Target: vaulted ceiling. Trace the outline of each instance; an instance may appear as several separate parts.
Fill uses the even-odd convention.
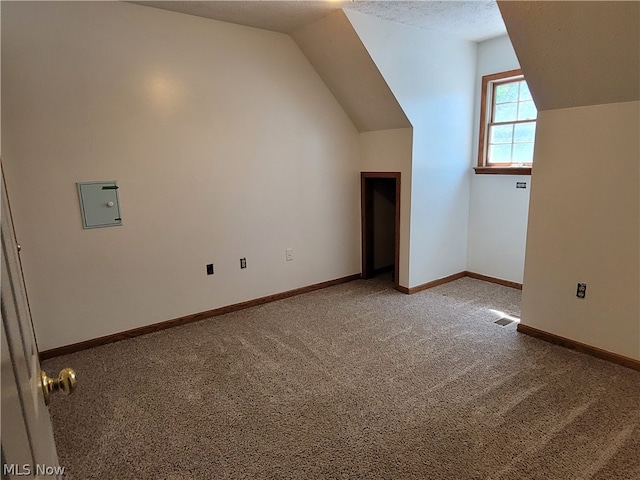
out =
[[[133,2],[139,4],[267,29],[288,33],[295,41],[349,117],[358,131],[363,132],[412,127],[410,122],[344,12],[337,4],[346,2],[333,2],[297,1],[293,2],[269,1],[243,1],[217,2]]]
[[[544,110],[640,100],[640,1],[567,1],[563,2],[551,1],[498,1],[511,40],[539,111]]]
[[[149,1],[133,3],[286,33],[293,37],[360,131],[366,131],[409,126],[408,120],[341,9],[351,9],[396,22],[442,32],[468,40],[477,41],[504,33],[506,27],[539,110],[544,110],[637,100],[640,96],[640,1],[499,1],[497,5],[494,1],[364,1],[286,1],[260,0],[256,1]]]
[[[410,123],[406,116],[343,10],[338,10],[315,22],[290,34],[343,108],[359,131],[371,131],[411,127]]]
[[[150,1],[132,2],[158,8],[285,33],[290,33],[317,21],[333,12],[344,8],[376,16],[388,20],[413,26],[441,32],[471,41],[478,41],[505,34],[505,29],[495,0],[454,1],[441,1],[419,0],[406,1],[388,0],[353,0],[343,1],[291,0],[287,1],[271,0],[243,1]]]

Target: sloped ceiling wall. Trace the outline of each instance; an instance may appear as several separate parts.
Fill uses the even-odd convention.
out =
[[[129,2],[152,7],[182,13],[279,32],[288,34],[297,29],[312,23],[352,2],[340,0],[329,1],[307,0],[302,1],[254,0],[177,1],[162,1],[135,1]]]
[[[360,132],[374,131],[410,127],[410,122],[345,14],[341,9],[318,21],[295,31],[291,35]]]
[[[530,2],[499,1],[498,4],[515,50],[539,111],[582,106],[635,101],[640,99],[640,2],[580,1],[550,2],[546,1]]]

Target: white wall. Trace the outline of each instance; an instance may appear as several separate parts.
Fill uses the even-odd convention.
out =
[[[3,161],[17,229],[39,347],[43,350],[360,272],[359,179],[360,163],[359,134],[290,36],[126,3],[98,2],[3,3],[2,30]],[[82,230],[75,181],[118,180],[124,226],[90,230]],[[216,274],[206,277],[204,264],[215,263]],[[294,262],[285,262],[285,247],[294,249]],[[239,257],[247,257],[248,269],[239,270]]]
[[[640,102],[623,103],[545,111],[540,113],[537,128],[535,162],[535,183],[531,195],[521,323],[567,338],[635,359],[640,359],[640,145],[637,138],[640,127]],[[587,283],[586,299],[576,299],[577,282]]]
[[[387,130],[360,133],[361,161],[361,171],[380,172],[401,172],[400,227],[400,244],[399,285],[409,287],[409,246],[411,211],[411,167],[413,132],[411,128]]]
[[[467,270],[496,278],[519,283],[523,282],[524,263],[529,199],[531,183],[531,176],[498,175],[474,175],[471,186],[471,203],[470,208]],[[516,182],[526,182],[526,189],[516,188]]]
[[[496,175],[474,175],[471,180],[467,270],[489,276],[519,283],[523,283],[523,275],[530,188],[532,176]],[[478,59],[475,85],[476,96],[473,135],[472,166],[477,165],[481,89],[482,76],[491,74],[521,68],[508,36],[502,36],[478,43]],[[527,189],[516,189],[516,182],[526,182]]]
[[[404,110],[414,128],[411,173],[411,210],[409,287],[416,286],[466,269],[470,179],[471,173],[470,165],[474,104],[474,84],[476,69],[476,44],[445,35],[403,25],[347,10],[348,17]]]

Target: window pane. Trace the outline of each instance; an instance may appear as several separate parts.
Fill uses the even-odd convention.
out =
[[[497,145],[490,145],[489,148],[488,163],[510,163],[511,159],[511,152],[512,144],[499,144]]]
[[[501,125],[497,126],[490,126],[490,138],[489,143],[494,144],[509,143],[513,143],[513,125]]]
[[[509,102],[516,102],[518,99],[519,86],[519,82],[513,82],[505,84],[496,86],[494,103],[499,104]]]
[[[526,82],[522,81],[520,84],[520,88],[519,101],[528,101],[532,100],[532,95],[531,97],[530,91]]]
[[[486,166],[498,167],[502,166],[531,165],[533,161],[533,155],[536,131],[537,110],[527,83],[523,76],[518,73],[512,71],[483,78],[483,85],[488,86],[484,94],[489,97],[488,109],[482,109],[483,113],[480,130],[484,145],[483,151],[479,152],[479,162]]]
[[[513,163],[530,163],[533,161],[533,157],[534,143],[523,143],[521,144],[514,144],[513,153]]]
[[[506,103],[506,104],[495,105],[494,117],[493,122],[502,122],[515,121],[517,114],[517,103]]]
[[[527,101],[519,103],[518,116],[518,120],[522,120],[535,119],[537,116],[537,110],[533,101]]]
[[[519,143],[524,143],[529,142],[533,143],[535,138],[535,130],[536,124],[533,122],[529,123],[524,123],[515,125],[514,142]]]

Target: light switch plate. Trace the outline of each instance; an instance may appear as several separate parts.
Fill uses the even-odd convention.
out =
[[[99,181],[97,182],[83,182],[77,183],[83,226],[84,229],[118,226],[122,225],[122,221],[119,202],[118,186],[116,181]]]

